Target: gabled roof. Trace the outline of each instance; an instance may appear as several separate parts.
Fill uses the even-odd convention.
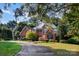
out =
[[[25,35],[29,28],[26,26],[22,29],[22,30],[19,35],[21,36],[25,36]]]
[[[50,24],[39,21],[39,24],[35,27],[33,28],[34,30],[39,29],[43,29],[44,26],[51,26],[53,30],[57,32],[58,31],[56,26],[54,24]],[[29,27],[25,26],[22,30],[19,35],[21,36],[25,36],[26,32],[30,29]]]
[[[45,25],[49,25],[50,26],[56,31],[57,31],[57,27],[53,24],[43,23],[45,22],[39,22],[38,26],[37,26],[32,29],[42,29]]]

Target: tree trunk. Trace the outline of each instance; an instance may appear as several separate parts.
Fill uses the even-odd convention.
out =
[[[17,29],[18,25],[17,23],[16,25],[12,30],[12,37],[14,41],[15,39],[15,30]],[[18,19],[16,18],[15,18],[16,20],[16,24]]]
[[[13,29],[12,31],[12,36],[13,40],[15,40],[14,33]]]
[[[61,34],[60,25],[58,21],[58,37],[57,42],[60,42],[61,38]]]

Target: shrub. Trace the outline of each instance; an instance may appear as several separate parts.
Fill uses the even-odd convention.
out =
[[[3,40],[13,40],[10,38],[6,38]]]
[[[73,44],[79,44],[79,37],[75,36],[69,39],[68,40],[67,42]]]
[[[0,37],[1,38],[4,40],[12,40],[12,34],[11,30],[7,29],[3,29],[1,33],[0,34],[1,34]]]
[[[32,31],[28,31],[26,34],[26,39],[29,39],[33,41],[37,41],[38,39],[38,37],[36,33]]]

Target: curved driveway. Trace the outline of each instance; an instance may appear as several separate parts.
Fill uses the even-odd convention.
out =
[[[22,50],[15,56],[53,56],[53,54],[52,50],[46,47],[42,46],[34,45],[33,42],[18,42],[21,44],[22,48]]]

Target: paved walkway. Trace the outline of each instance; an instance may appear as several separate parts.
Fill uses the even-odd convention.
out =
[[[46,47],[36,45],[35,46],[33,42],[17,42],[21,44],[22,48],[22,50],[15,56],[52,56],[53,54],[53,52],[51,51],[52,50]]]

